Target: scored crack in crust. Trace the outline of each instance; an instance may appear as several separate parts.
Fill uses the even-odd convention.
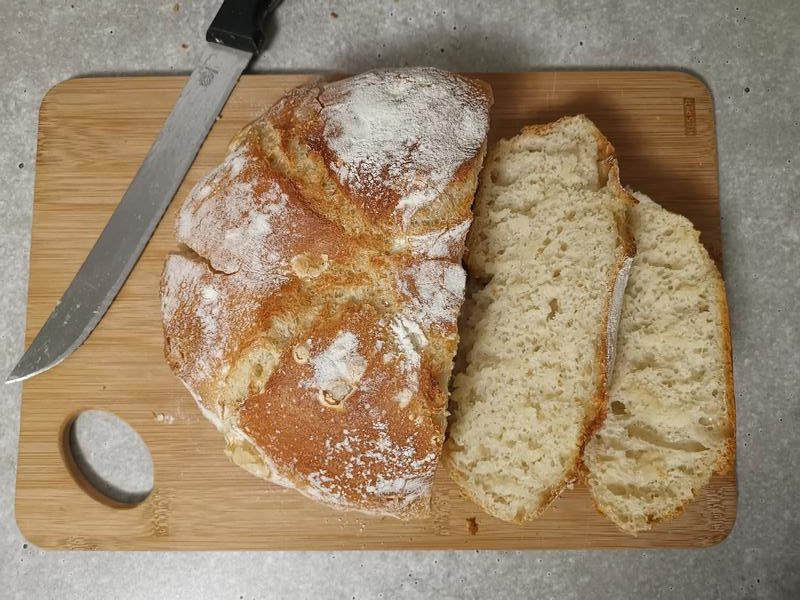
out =
[[[176,236],[183,249],[167,257],[161,289],[166,360],[194,396],[202,411],[224,434],[231,460],[254,474],[299,491],[330,506],[407,518],[426,513],[444,434],[447,385],[458,340],[456,321],[463,298],[465,276],[460,261],[471,219],[470,208],[485,150],[491,92],[486,84],[435,69],[417,68],[370,72],[331,83],[318,83],[294,89],[233,139],[227,159],[192,190],[177,217]]]

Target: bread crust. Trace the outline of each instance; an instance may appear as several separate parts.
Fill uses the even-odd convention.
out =
[[[464,273],[460,263],[471,215],[470,207],[485,149],[491,91],[485,83],[434,69],[421,68],[371,72],[332,83],[317,82],[293,90],[231,140],[229,157],[190,193],[176,221],[176,235],[184,250],[168,257],[162,278],[161,293],[167,363],[190,390],[204,415],[224,434],[231,460],[252,473],[338,509],[409,518],[426,515],[444,433],[447,381],[458,340],[456,321],[463,297]],[[420,112],[416,119],[397,121],[410,107]],[[456,123],[463,127],[458,136],[447,130]]]
[[[710,262],[717,281],[720,299],[719,306],[722,328],[722,338],[724,351],[726,400],[728,423],[728,433],[725,450],[721,454],[714,469],[717,474],[725,474],[733,468],[735,463],[736,443],[736,414],[733,378],[733,360],[729,309],[724,280],[711,259],[707,257]]]

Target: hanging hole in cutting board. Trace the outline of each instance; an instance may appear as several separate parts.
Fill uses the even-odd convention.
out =
[[[123,420],[109,412],[97,410],[89,410],[81,413],[73,420],[69,428],[67,449],[80,476],[101,495],[117,503],[128,506],[139,504],[151,493],[154,485],[153,464],[149,449],[137,432]]]

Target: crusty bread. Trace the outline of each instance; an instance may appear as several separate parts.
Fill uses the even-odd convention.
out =
[[[609,393],[610,411],[605,421],[587,445],[584,453],[585,477],[597,508],[621,528],[633,534],[680,513],[713,473],[730,469],[735,449],[734,411],[729,329],[724,284],[691,223],[684,217],[668,212],[642,194],[635,195],[640,202],[629,213],[638,251],[624,298],[616,361]]]
[[[619,185],[617,164],[612,146],[586,117],[577,115],[546,125],[526,128],[516,137],[498,142],[487,158],[475,204],[475,221],[468,237],[467,271],[482,285],[468,296],[462,316],[462,346],[450,402],[451,418],[444,456],[453,478],[471,498],[493,516],[510,521],[523,521],[539,515],[559,492],[576,478],[581,449],[605,411],[606,372],[611,362],[621,297],[634,249],[626,224],[625,210],[634,200]]]
[[[196,398],[201,410],[224,433],[231,460],[257,475],[297,490],[330,506],[406,518],[426,513],[444,434],[448,381],[458,341],[456,321],[463,298],[465,276],[460,261],[471,218],[470,208],[485,150],[491,92],[484,83],[427,67],[372,72],[331,83],[305,86],[292,91],[234,139],[227,160],[192,190],[177,218],[176,231],[183,250],[168,257],[161,283],[166,360]]]

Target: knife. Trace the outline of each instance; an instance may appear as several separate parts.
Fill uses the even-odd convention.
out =
[[[178,189],[212,126],[245,68],[262,47],[268,18],[281,0],[225,0],[205,35],[208,45],[198,66],[191,75],[151,149],[89,254],[29,348],[7,378],[6,383],[20,381],[40,373],[60,363],[84,342],[102,318],[125,282]]]

